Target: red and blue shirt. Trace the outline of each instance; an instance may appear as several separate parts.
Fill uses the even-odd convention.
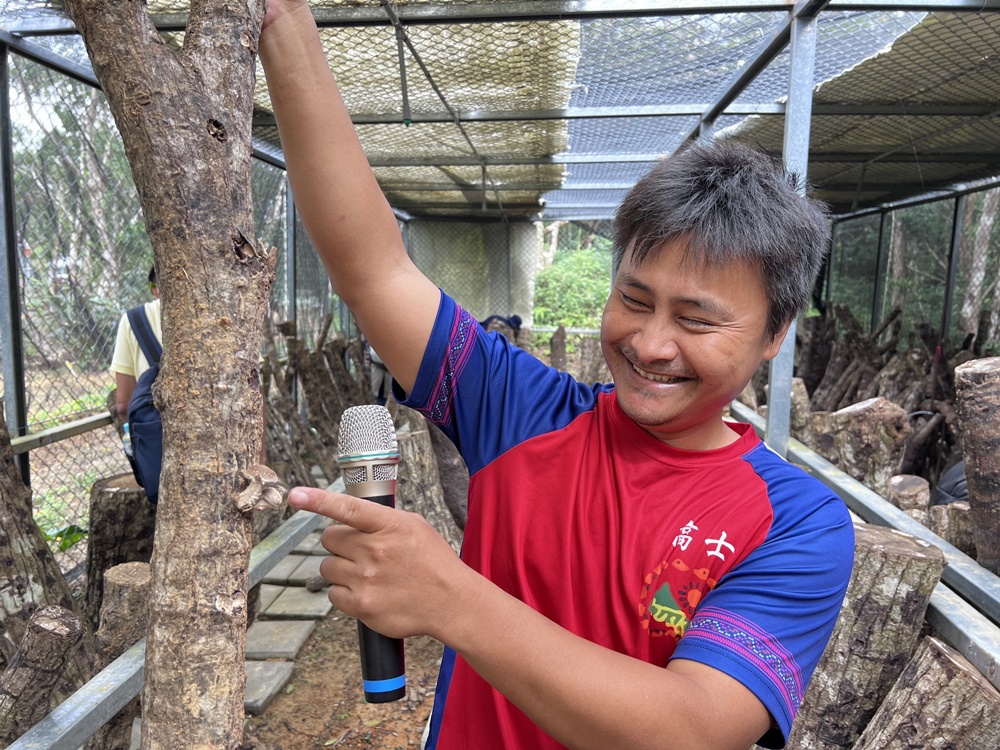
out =
[[[718,450],[688,451],[672,448],[643,430],[621,411],[612,386],[585,386],[484,329],[444,294],[437,320],[412,393],[406,402],[443,428],[462,453],[470,472],[469,511],[462,556],[467,564],[565,629],[605,647],[660,666],[675,657],[698,661],[725,672],[749,688],[769,710],[777,727],[761,743],[782,746],[811,675],[836,622],[852,568],[853,527],[844,503],[821,483],[768,450],[748,425],[731,424],[739,439]],[[561,747],[450,650],[446,649],[437,690],[427,750],[547,749]]]

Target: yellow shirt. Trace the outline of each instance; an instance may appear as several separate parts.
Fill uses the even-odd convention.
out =
[[[128,320],[127,314],[123,314],[119,323],[115,347],[110,370],[114,373],[120,373],[133,376],[137,379],[150,367],[140,348],[136,337]],[[161,308],[159,298],[144,304],[146,315],[153,333],[158,341],[162,343],[161,317],[160,312]]]

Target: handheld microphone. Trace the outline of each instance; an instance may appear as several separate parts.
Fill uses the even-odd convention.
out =
[[[338,462],[341,468],[347,494],[395,508],[396,468],[400,458],[393,421],[385,407],[376,405],[361,405],[348,408],[342,414],[338,436]],[[403,640],[383,636],[358,620],[358,628],[363,684],[366,702],[383,703],[402,699],[405,694],[405,674]]]

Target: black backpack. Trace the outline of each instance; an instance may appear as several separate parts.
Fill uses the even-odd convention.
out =
[[[151,388],[159,372],[159,364],[162,348],[152,331],[144,307],[141,305],[127,311],[127,317],[149,367],[138,379],[128,406],[128,415],[133,451],[132,468],[137,482],[143,487],[150,502],[157,503],[162,460],[162,424],[160,414],[154,405]]]

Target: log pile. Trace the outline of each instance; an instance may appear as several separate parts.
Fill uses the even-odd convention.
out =
[[[982,750],[1000,747],[1000,693],[960,654],[935,638],[928,637],[923,640],[917,653],[907,666],[856,744],[853,750],[910,750],[914,748],[950,748],[956,750]]]
[[[832,636],[808,687],[788,740],[788,750],[846,750],[852,747],[886,696],[912,654],[921,630],[925,610],[944,567],[944,556],[938,549],[912,536],[886,528],[864,524],[855,527],[856,545],[853,573],[842,610]]]
[[[906,416],[911,431],[894,473],[922,475],[932,483],[957,460],[953,456],[958,446],[955,404],[954,368],[979,356],[983,343],[969,336],[957,349],[942,341],[928,324],[918,325],[904,347],[900,347],[902,310],[894,309],[872,333],[866,333],[845,304],[833,305],[833,316],[807,319],[798,359],[797,368],[810,394],[811,412],[834,412],[873,398],[881,398],[896,404]]]

